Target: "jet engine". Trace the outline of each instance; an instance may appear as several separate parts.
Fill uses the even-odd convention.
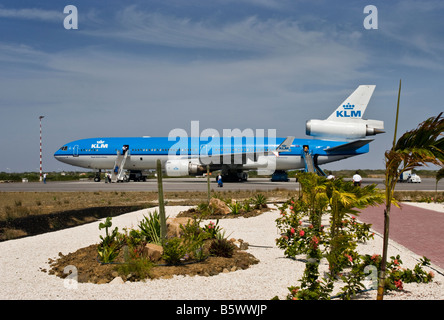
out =
[[[324,120],[318,120],[314,119],[306,122],[306,134],[318,138],[344,139],[351,140],[361,139],[363,138],[381,133],[384,133],[384,126],[383,121],[375,120],[370,120],[356,119],[352,122]]]
[[[207,171],[205,167],[198,163],[194,163],[187,159],[188,160],[170,160],[166,161],[165,166],[165,172],[167,176],[171,176],[175,177],[191,175],[198,175],[202,174]]]

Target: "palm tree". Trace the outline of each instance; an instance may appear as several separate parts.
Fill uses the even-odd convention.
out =
[[[362,187],[363,188],[354,186],[352,181],[344,181],[341,179],[326,181],[326,193],[329,203],[331,216],[330,221],[330,247],[327,254],[327,258],[331,275],[335,276],[343,269],[338,263],[338,257],[343,256],[345,248],[349,247],[353,240],[351,236],[341,231],[342,221],[351,214],[358,215],[359,211],[356,209],[361,209],[383,203],[384,199],[382,193],[377,189],[375,184]]]
[[[437,117],[432,117],[424,121],[415,129],[404,133],[396,142],[396,130],[399,111],[399,100],[401,88],[401,81],[400,83],[398,97],[398,101],[395,130],[393,145],[392,149],[385,152],[386,169],[385,180],[386,206],[384,212],[384,233],[383,254],[378,287],[377,300],[383,299],[389,234],[390,212],[395,187],[401,173],[419,166],[431,163],[437,165],[443,166],[444,156],[444,119],[441,112]]]

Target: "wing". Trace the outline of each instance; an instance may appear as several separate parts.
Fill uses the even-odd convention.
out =
[[[265,151],[233,151],[232,153],[216,154],[209,155],[205,156],[200,155],[199,159],[201,163],[210,164],[220,164],[237,165],[241,165],[247,163],[249,159],[252,163],[257,161],[259,156],[267,156],[273,154],[277,157],[279,157],[279,154],[283,152],[291,152],[291,145],[296,137],[288,136],[281,144],[274,149],[269,148]],[[242,150],[250,149],[252,148],[242,148]]]
[[[362,140],[357,140],[337,146],[329,148],[323,150],[329,154],[344,154],[356,152],[357,150],[373,141],[372,139],[364,139]]]

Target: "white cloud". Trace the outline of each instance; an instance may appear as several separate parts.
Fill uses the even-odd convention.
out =
[[[65,16],[64,16],[62,11],[45,10],[34,8],[14,9],[10,9],[0,8],[0,17],[5,18],[14,18],[30,20],[51,21],[62,21]]]
[[[250,16],[240,20],[226,22],[222,24],[218,24],[210,20],[196,20],[191,18],[171,16],[157,13],[145,12],[134,6],[129,6],[119,13],[114,23],[110,23],[108,28],[92,31],[84,31],[89,35],[156,45],[178,48],[187,48],[248,51],[265,54],[272,52],[302,53],[309,50],[313,51],[321,48],[329,49],[329,46],[336,46],[338,40],[344,43],[355,43],[359,38],[357,32],[337,34],[326,29],[322,30],[304,30],[297,21],[289,19],[260,19],[255,16]]]
[[[378,31],[381,40],[386,42],[395,63],[401,62],[405,61],[407,66],[411,66],[411,58],[419,60],[424,67],[429,68],[427,65],[434,65],[441,69],[444,67],[444,63],[442,59],[444,52],[444,42],[442,30],[444,26],[443,20],[441,19],[444,7],[444,2],[435,0],[419,1],[406,0],[388,4],[380,12],[380,27]],[[420,61],[422,60],[430,60],[430,62]]]
[[[254,6],[262,7],[272,9],[281,9],[285,7],[284,5],[287,1],[277,0],[235,0],[230,2],[236,3],[233,5],[238,5],[243,2],[246,4]],[[225,3],[227,2],[226,0]]]
[[[12,63],[40,63],[42,59],[45,59],[48,55],[45,53],[37,50],[29,45],[21,44],[13,45],[15,44],[6,44],[0,42],[0,62]]]
[[[63,105],[67,103],[84,106],[89,112],[103,108],[119,110],[124,103],[128,109],[136,110],[146,106],[161,105],[165,109],[188,110],[202,118],[207,109],[226,108],[227,112],[220,116],[227,117],[233,112],[248,114],[254,108],[269,113],[264,117],[274,116],[276,108],[293,109],[299,104],[305,108],[314,103],[313,92],[320,92],[327,87],[347,86],[362,76],[360,69],[367,63],[367,55],[353,45],[359,38],[356,33],[338,35],[327,30],[304,30],[293,20],[260,19],[254,16],[237,21],[216,25],[210,21],[181,18],[143,12],[132,6],[120,13],[117,21],[109,21],[108,27],[93,31],[80,31],[84,34],[105,39],[131,41],[138,44],[143,44],[172,47],[174,52],[186,48],[214,50],[214,56],[202,58],[197,55],[185,60],[178,58],[180,54],[165,57],[151,56],[148,48],[133,52],[115,51],[107,47],[95,46],[74,48],[61,52],[45,53],[26,46],[9,47],[0,57],[4,61],[13,60],[20,63],[33,64],[42,68],[41,79],[36,78],[22,79],[22,86],[28,93],[25,97],[38,97],[49,103]],[[231,50],[248,53],[233,56],[229,59],[221,59],[219,52]],[[311,85],[310,94],[305,94],[305,89]],[[25,74],[29,72],[28,66],[23,66]]]

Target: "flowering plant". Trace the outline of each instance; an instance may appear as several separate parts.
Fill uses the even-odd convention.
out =
[[[303,173],[298,175],[302,192],[297,199],[292,198],[280,208],[281,216],[276,220],[277,226],[281,232],[281,237],[276,240],[277,246],[283,250],[286,256],[294,258],[298,255],[306,254],[306,266],[300,287],[293,287],[294,294],[290,294],[291,298],[306,299],[314,298],[319,299],[329,298],[327,293],[333,289],[333,282],[340,278],[346,283],[344,290],[350,296],[362,287],[360,276],[350,276],[344,278],[340,273],[343,269],[355,266],[359,261],[359,256],[356,250],[357,242],[371,238],[370,225],[359,224],[351,214],[356,214],[355,208],[360,208],[382,202],[383,197],[372,185],[361,188],[354,187],[352,183],[340,180],[328,181],[324,178],[311,173]],[[320,278],[318,270],[319,261],[324,257],[328,260],[330,273],[324,278]],[[330,223],[327,229],[321,223],[323,214],[330,214]]]
[[[414,270],[402,267],[403,263],[399,255],[390,257],[390,261],[387,264],[387,276],[385,280],[385,291],[400,291],[404,290],[403,284],[408,283],[427,283],[432,281],[434,276],[433,272],[427,272],[423,269],[431,264],[428,258],[424,257],[417,263],[413,269]],[[378,253],[373,255],[362,255],[357,258],[361,261],[354,267],[354,272],[358,274],[359,273],[362,279],[367,276],[364,271],[367,266],[373,266],[375,271],[381,269],[382,257]],[[377,285],[373,288],[376,289]]]
[[[219,220],[220,219],[217,219],[215,224],[213,221],[211,221],[206,225],[203,228],[204,232],[206,232],[209,236],[210,239],[215,239],[220,231],[220,226],[218,226]]]

